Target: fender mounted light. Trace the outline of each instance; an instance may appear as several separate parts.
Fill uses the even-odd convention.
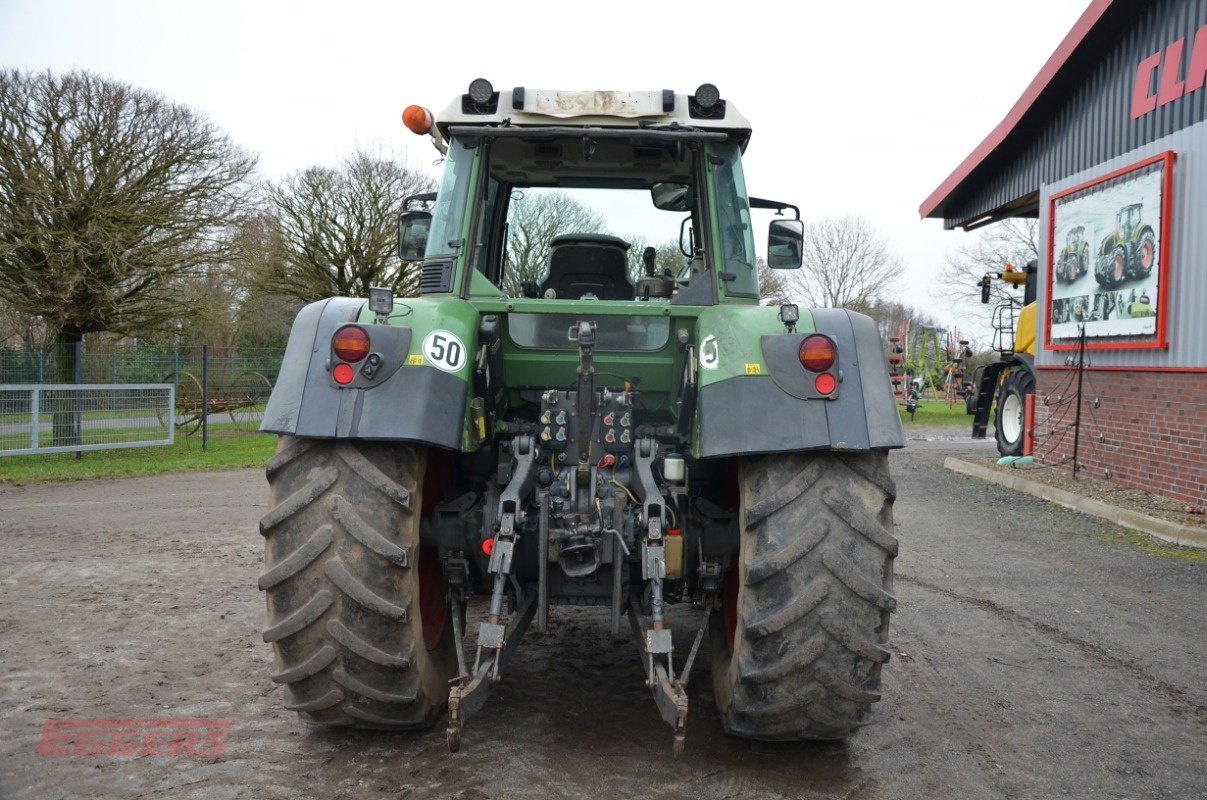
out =
[[[370,337],[363,328],[353,325],[347,325],[337,330],[332,341],[332,349],[336,357],[346,362],[357,363],[370,353],[371,346]]]
[[[836,361],[837,355],[836,345],[829,337],[822,334],[811,334],[802,341],[798,354],[801,365],[807,370],[815,372],[823,372],[830,369]]]

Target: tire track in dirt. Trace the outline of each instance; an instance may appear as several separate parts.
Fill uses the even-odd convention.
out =
[[[979,607],[995,615],[1029,627],[1063,644],[1074,647],[1103,666],[1128,673],[1144,682],[1174,705],[1171,711],[1179,717],[1188,712],[1193,723],[1207,730],[1207,707],[1198,703],[1189,697],[1186,691],[1149,673],[1134,663],[1113,654],[1099,646],[1073,636],[1055,626],[1033,618],[999,604],[987,598],[968,596],[909,575],[898,572],[895,576],[895,580],[913,585],[963,603]]]
[[[968,680],[968,675],[958,671],[963,664],[935,640],[933,629],[927,630],[929,620],[913,620],[907,611],[896,619],[891,648],[896,655],[898,691],[897,706],[892,713],[901,715],[898,720],[912,724],[918,716],[937,722],[936,738],[930,742],[931,746],[950,752],[959,752],[967,757],[960,772],[962,798],[1007,798],[1011,800],[1025,796],[1003,771],[1002,764],[1016,761],[1016,754],[1003,755],[987,740],[986,731],[1001,725],[1000,719],[955,695],[952,690],[953,681]],[[931,791],[939,794],[941,790],[924,768],[921,776]],[[907,609],[911,604],[898,585],[898,598]],[[902,642],[909,642],[908,652],[903,649]]]

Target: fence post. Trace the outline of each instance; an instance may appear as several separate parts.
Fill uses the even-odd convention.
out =
[[[80,389],[76,388],[73,392],[75,396],[75,415],[73,431],[74,444],[82,445],[83,415],[83,397]],[[82,340],[74,343],[75,354],[74,361],[74,382],[77,387],[83,383]],[[84,452],[78,449],[75,453],[75,460],[81,460]]]
[[[1077,386],[1077,401],[1074,425],[1073,459],[1072,476],[1077,479],[1079,466],[1078,464],[1083,384],[1085,364],[1085,342],[1086,338],[1085,323],[1080,326],[1078,350],[1077,373],[1078,377]]]
[[[40,385],[35,385],[31,390],[31,449],[37,449],[40,444],[39,440],[40,434],[40,414],[41,392]]]
[[[202,380],[202,415],[201,419],[202,431],[202,452],[206,451],[208,442],[208,410],[209,388],[209,351],[208,344],[204,344],[202,348],[202,369],[203,373]]]

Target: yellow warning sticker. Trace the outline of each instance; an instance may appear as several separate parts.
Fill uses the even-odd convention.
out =
[[[423,365],[425,362],[424,356],[421,354],[413,354],[408,356],[407,361],[406,360],[407,365]]]
[[[745,363],[745,371],[747,375],[757,375],[761,374],[761,365],[758,363]]]

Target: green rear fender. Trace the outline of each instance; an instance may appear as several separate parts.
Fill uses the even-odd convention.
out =
[[[472,449],[469,433],[467,401],[477,343],[478,312],[466,301],[448,297],[439,299],[409,298],[397,301],[386,325],[378,325],[363,299],[332,298],[304,306],[295,320],[277,381],[265,412],[261,431],[319,438],[412,441],[453,449]],[[337,328],[355,321],[369,333],[372,350],[381,357],[382,368],[371,378],[359,372],[351,385],[339,387],[331,377],[331,339]]]
[[[904,435],[889,379],[883,344],[875,323],[867,316],[842,309],[803,310],[795,332],[788,334],[778,317],[778,308],[750,306],[716,306],[701,312],[697,325],[700,397],[692,452],[700,458],[815,449],[858,451],[904,447]],[[815,331],[827,334],[835,341],[839,355],[840,384],[834,399],[802,398],[784,389],[803,382],[803,369],[797,360],[784,358],[804,336]],[[793,347],[773,346],[780,337],[791,338]]]

